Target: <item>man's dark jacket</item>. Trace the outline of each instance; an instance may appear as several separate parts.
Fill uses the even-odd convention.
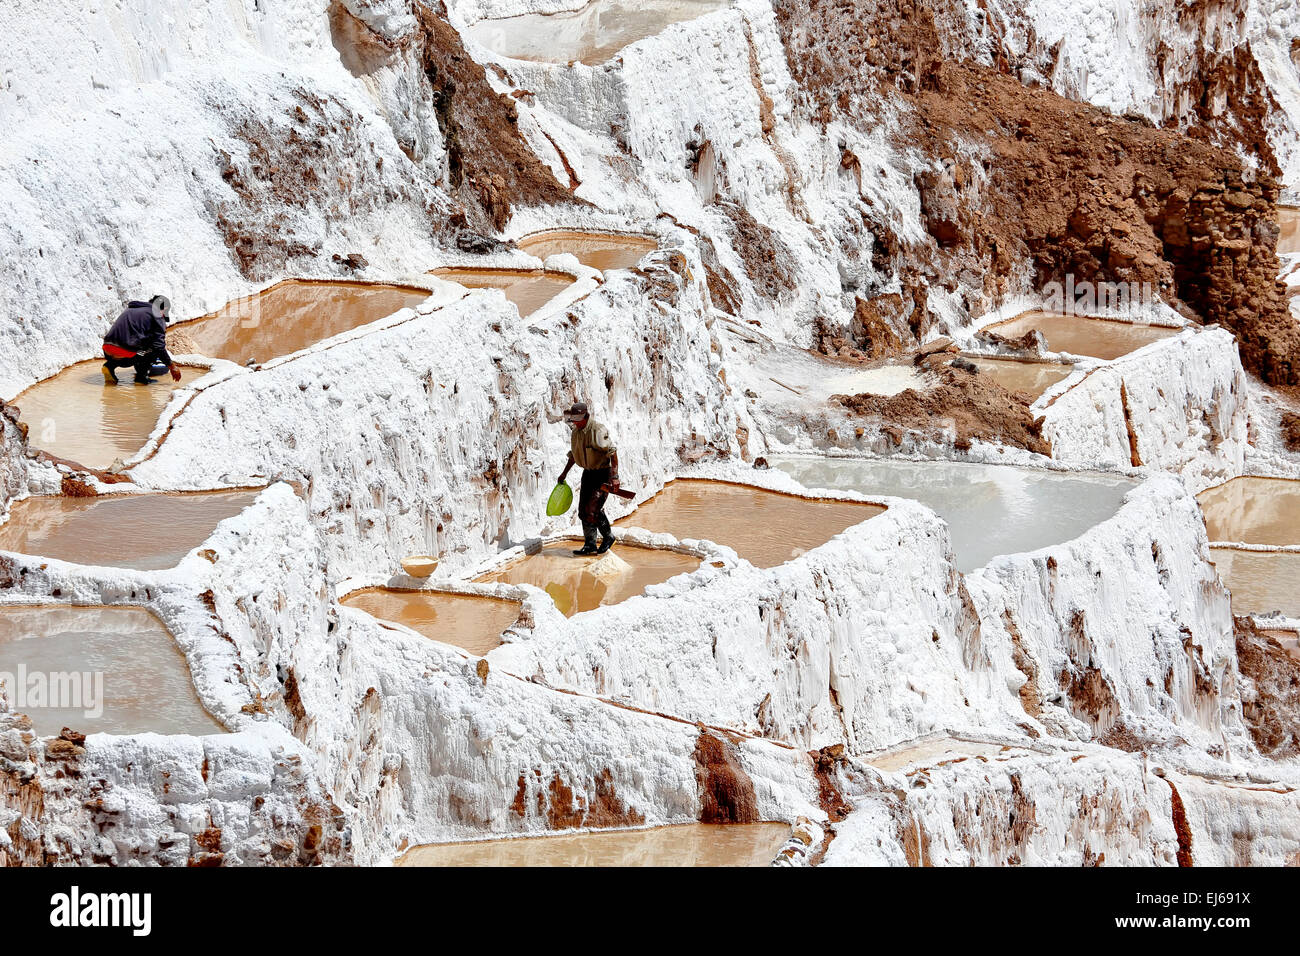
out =
[[[104,338],[104,342],[135,353],[145,355],[152,354],[164,363],[170,365],[172,360],[166,348],[166,323],[162,317],[155,317],[151,306],[148,302],[131,301],[115,321]]]

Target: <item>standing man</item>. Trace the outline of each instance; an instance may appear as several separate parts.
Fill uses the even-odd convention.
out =
[[[574,551],[574,555],[588,555],[608,552],[614,541],[611,525],[603,509],[610,489],[619,487],[617,451],[607,429],[590,418],[586,403],[576,402],[563,415],[572,428],[571,449],[565,466],[559,477],[561,484],[575,463],[583,470],[579,502],[579,515],[584,533],[584,546]],[[602,536],[598,547],[596,542],[597,532]]]
[[[156,361],[166,365],[174,381],[180,381],[181,373],[167,351],[165,334],[170,308],[169,300],[164,296],[156,295],[147,302],[131,301],[115,321],[103,339],[103,353],[106,360],[102,368],[106,385],[117,385],[115,368],[135,366],[134,384],[150,385],[149,371]]]

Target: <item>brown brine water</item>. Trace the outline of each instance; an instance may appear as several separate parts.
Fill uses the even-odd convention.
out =
[[[254,501],[256,491],[131,495],[83,498],[56,496],[32,497],[13,503],[8,519],[0,528],[0,549],[83,564],[149,570],[173,568],[183,557],[209,537],[219,522],[238,513]]]
[[[431,294],[423,289],[392,285],[320,281],[288,280],[254,295],[235,300],[211,315],[174,326],[175,330],[189,337],[201,354],[241,364],[261,363],[302,350],[324,339],[383,318],[423,301]]]
[[[519,249],[544,260],[551,255],[571,253],[584,265],[603,271],[632,268],[647,253],[657,248],[656,240],[642,236],[592,233],[559,230],[533,234],[517,241]]]
[[[567,274],[541,271],[498,269],[441,268],[431,271],[434,276],[460,284],[469,289],[502,289],[508,301],[515,304],[521,316],[527,316],[538,310],[571,284],[575,280]]]
[[[404,591],[381,588],[368,588],[348,594],[340,600],[342,604],[362,610],[376,618],[401,624],[431,639],[457,646],[479,657],[501,644],[502,632],[517,620],[520,610],[518,602],[433,591]]]
[[[1034,328],[1042,333],[1049,351],[1064,352],[1106,360],[1116,359],[1147,345],[1179,333],[1179,329],[1096,318],[1041,312],[1031,312],[1012,320],[991,326],[988,330],[1006,338],[1017,338]]]
[[[1211,559],[1221,579],[1231,593],[1232,610],[1236,615],[1263,614],[1278,611],[1289,617],[1300,617],[1300,553],[1288,552],[1259,552],[1225,548],[1211,548]]]
[[[788,823],[760,823],[756,824],[690,824],[629,831],[607,831],[419,846],[411,849],[396,861],[397,866],[599,867],[622,866],[657,867],[757,867],[769,865],[792,831]]]
[[[736,484],[696,479],[680,479],[670,482],[663,490],[615,524],[671,534],[680,539],[701,539],[732,547],[740,557],[763,569],[780,565],[822,544],[849,527],[884,512],[883,506],[855,502],[804,498]]]
[[[0,670],[11,709],[29,715],[39,736],[57,735],[65,726],[82,733],[134,734],[146,732],[199,735],[226,732],[201,706],[192,684],[186,660],[164,625],[146,609],[129,607],[6,606],[0,609]],[[42,678],[50,690],[43,706],[35,705],[35,694]],[[58,701],[52,691],[56,686],[64,689]],[[96,692],[95,674],[103,677]]]
[[[1300,208],[1279,206],[1277,209],[1280,232],[1277,244],[1277,251],[1279,255],[1293,254],[1300,251]]]
[[[1023,392],[1036,399],[1052,386],[1068,377],[1072,371],[1072,366],[1051,362],[1019,361],[1011,359],[997,359],[984,357],[966,356],[967,360],[973,363],[982,375],[986,376],[1003,387],[1014,392]]]
[[[601,64],[633,42],[658,34],[671,24],[695,18],[728,5],[728,0],[593,0],[577,11],[550,14],[527,14],[505,18],[480,20],[466,28],[467,36],[501,56],[541,62]]]
[[[651,585],[663,582],[676,575],[696,570],[701,562],[699,558],[666,550],[618,545],[609,553],[599,556],[574,556],[572,550],[581,546],[581,540],[573,539],[546,546],[540,553],[516,559],[504,568],[481,576],[475,580],[482,583],[530,584],[545,590],[563,614],[569,616],[604,605],[613,605],[641,593]]]
[[[1200,493],[1197,497],[1203,512],[1210,541],[1276,545],[1300,544],[1300,481],[1274,478],[1239,477]]]
[[[105,469],[118,460],[125,462],[141,449],[156,426],[173,390],[188,384],[205,375],[208,370],[183,366],[181,383],[173,383],[168,374],[143,387],[132,383],[134,372],[130,367],[117,370],[119,385],[106,385],[102,376],[103,359],[75,363],[52,377],[30,387],[13,400],[29,430],[29,445],[90,468]]]

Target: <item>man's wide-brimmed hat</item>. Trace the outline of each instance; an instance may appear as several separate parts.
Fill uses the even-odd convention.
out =
[[[588,408],[586,403],[582,402],[575,402],[570,408],[565,411],[564,416],[567,421],[579,421],[588,416]]]

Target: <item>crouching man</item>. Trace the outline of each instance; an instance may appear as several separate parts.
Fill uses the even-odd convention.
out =
[[[559,477],[559,482],[564,482],[566,476],[575,463],[583,470],[578,510],[584,533],[584,546],[574,551],[574,555],[587,555],[607,552],[614,542],[612,528],[604,510],[610,489],[619,487],[617,451],[607,429],[590,418],[587,406],[584,402],[577,402],[563,415],[571,427],[571,449],[565,466]],[[602,539],[597,546],[597,532]]]
[[[103,353],[106,360],[102,368],[106,385],[117,385],[115,369],[128,366],[135,367],[134,383],[138,385],[151,385],[149,373],[155,362],[166,365],[174,381],[181,381],[181,372],[167,351],[165,332],[171,305],[166,297],[157,295],[147,302],[131,301],[115,321],[103,339]]]

